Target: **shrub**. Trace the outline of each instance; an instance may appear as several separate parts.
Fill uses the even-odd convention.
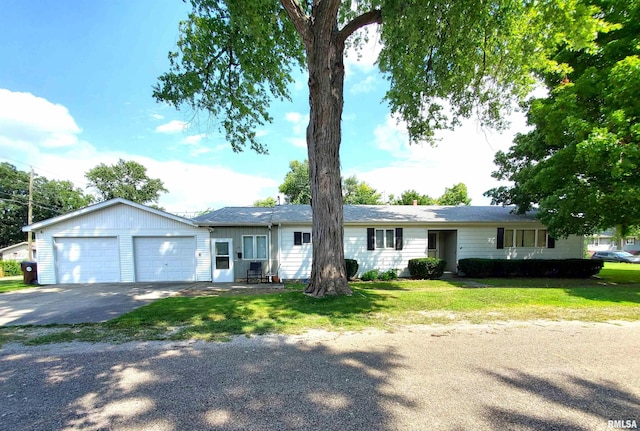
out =
[[[363,273],[360,278],[363,281],[373,281],[379,278],[379,271],[374,269],[375,270],[370,270]]]
[[[4,276],[14,276],[21,275],[22,273],[20,262],[16,261],[8,260],[6,261],[0,261],[0,267]]]
[[[560,260],[544,259],[495,259],[470,258],[466,259],[461,259],[458,263],[458,270],[460,275],[477,278],[492,277],[550,277],[573,278],[587,278],[598,273],[603,266],[603,262],[586,259],[564,259]]]
[[[384,272],[379,272],[378,276],[379,280],[384,281],[394,280],[398,278],[398,269],[390,269]]]
[[[356,274],[358,270],[359,266],[357,260],[353,259],[345,259],[345,265],[347,277],[349,280],[353,278]]]
[[[447,261],[441,259],[428,257],[424,258],[409,259],[408,268],[410,273],[413,278],[422,279],[435,279],[439,278],[443,275]]]

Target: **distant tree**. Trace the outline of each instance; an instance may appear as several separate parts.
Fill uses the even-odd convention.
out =
[[[146,167],[134,161],[125,161],[121,159],[114,165],[109,166],[102,163],[86,172],[85,176],[88,181],[88,185],[97,191],[97,201],[103,201],[119,197],[141,204],[157,203],[161,193],[168,192],[161,180],[149,178],[146,173]]]
[[[289,166],[290,170],[286,175],[283,182],[279,187],[279,191],[285,195],[285,202],[289,204],[311,204],[311,187],[309,177],[309,165],[308,160],[304,160],[304,162],[294,160],[290,162]]]
[[[537,216],[555,236],[563,237],[571,234],[588,235],[614,227],[621,238],[627,236],[640,221],[640,0],[593,2],[602,5],[603,19],[617,27],[611,31],[600,31],[597,37],[597,50],[574,50],[563,47],[556,52],[555,59],[569,65],[568,73],[548,73],[543,76],[550,94],[546,97],[532,100],[528,105],[528,123],[536,128],[528,133],[516,136],[514,143],[507,152],[498,152],[494,160],[499,169],[492,174],[497,179],[510,181],[511,185],[494,188],[485,193],[495,203],[516,205],[520,214],[537,207]]]
[[[437,204],[440,205],[470,205],[471,200],[468,196],[467,186],[463,183],[459,183],[449,188],[445,188],[444,194],[437,199]]]
[[[344,204],[376,205],[382,205],[381,196],[382,195],[365,182],[360,182],[355,175],[343,180],[343,194]]]
[[[255,201],[253,204],[254,207],[274,207],[276,206],[276,202],[275,198],[271,197],[267,197],[266,199],[260,200]]]
[[[394,205],[412,205],[415,200],[418,205],[432,205],[436,203],[435,200],[427,195],[422,195],[412,189],[403,192],[399,198],[394,198],[393,195],[390,195],[390,203]]]
[[[0,248],[27,240],[26,234],[20,230],[28,224],[29,179],[30,173],[21,171],[11,164],[5,162],[0,164]],[[92,203],[93,197],[84,193],[82,189],[74,187],[72,183],[68,181],[49,180],[45,177],[36,175],[33,181],[32,209],[33,209],[32,219],[34,223],[79,209]]]

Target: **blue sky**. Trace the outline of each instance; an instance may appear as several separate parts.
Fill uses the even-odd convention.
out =
[[[270,154],[234,153],[215,128],[215,121],[204,114],[176,110],[152,99],[152,88],[160,74],[168,70],[167,52],[176,48],[179,21],[186,17],[190,7],[179,0],[3,0],[0,21],[2,40],[0,46],[0,161],[6,161],[25,171],[32,165],[37,173],[51,179],[70,180],[80,187],[85,187],[84,172],[100,163],[114,164],[120,158],[137,161],[147,167],[149,176],[162,179],[169,192],[161,197],[160,205],[172,212],[181,213],[225,206],[250,205],[256,200],[278,195],[277,189],[288,170],[289,161],[306,159],[305,130],[308,119],[308,98],[304,73],[291,88],[292,101],[273,103],[271,112],[275,122],[259,130],[262,141],[268,145]],[[388,84],[375,68],[376,44],[364,47],[360,61],[352,54],[346,60],[345,101],[341,158],[343,176],[355,175],[387,196],[411,189],[436,197],[455,183],[465,182],[474,205],[488,204],[482,193],[497,184],[491,177],[495,151],[509,148],[514,132],[525,130],[522,115],[513,115],[511,129],[502,133],[483,131],[471,120],[454,132],[441,133],[438,148],[409,144],[404,126],[391,118],[388,107],[382,100]]]

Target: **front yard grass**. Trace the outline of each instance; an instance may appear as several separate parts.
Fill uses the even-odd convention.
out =
[[[391,330],[403,325],[421,324],[478,323],[497,321],[523,321],[541,319],[597,322],[618,320],[629,321],[640,320],[640,265],[620,264],[606,264],[599,277],[587,280],[569,279],[477,279],[455,278],[448,280],[421,281],[403,280],[388,282],[352,282],[353,296],[316,299],[302,295],[303,285],[290,285],[280,293],[179,297],[163,299],[103,324],[74,325],[49,328],[48,333],[29,336],[30,328],[0,328],[0,343],[12,340],[33,344],[73,341],[183,340],[188,339],[223,340],[235,335],[252,335],[270,333],[294,334],[313,329],[322,329],[331,331],[360,330],[371,327]]]
[[[29,288],[36,287],[33,285],[23,284],[23,276],[19,276],[15,276],[5,277],[0,278],[0,293],[3,293],[11,291]]]

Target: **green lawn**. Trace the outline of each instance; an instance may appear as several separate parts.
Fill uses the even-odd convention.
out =
[[[0,293],[29,288],[34,287],[33,285],[27,285],[23,284],[23,276],[16,276],[6,277],[0,278]]]
[[[161,300],[103,324],[71,326],[51,334],[30,339],[35,343],[78,340],[93,341],[101,340],[120,341],[139,339],[193,339],[220,340],[237,334],[298,333],[317,328],[339,331],[344,330],[359,330],[369,327],[389,329],[408,324],[442,324],[460,322],[479,323],[500,320],[530,320],[539,319],[591,321],[640,320],[640,265],[620,264],[607,264],[599,278],[586,280],[566,279],[456,279],[431,281],[357,282],[351,283],[354,293],[351,297],[310,298],[302,294],[303,285],[291,285],[281,293],[246,295],[227,295],[200,297],[175,297]]]

